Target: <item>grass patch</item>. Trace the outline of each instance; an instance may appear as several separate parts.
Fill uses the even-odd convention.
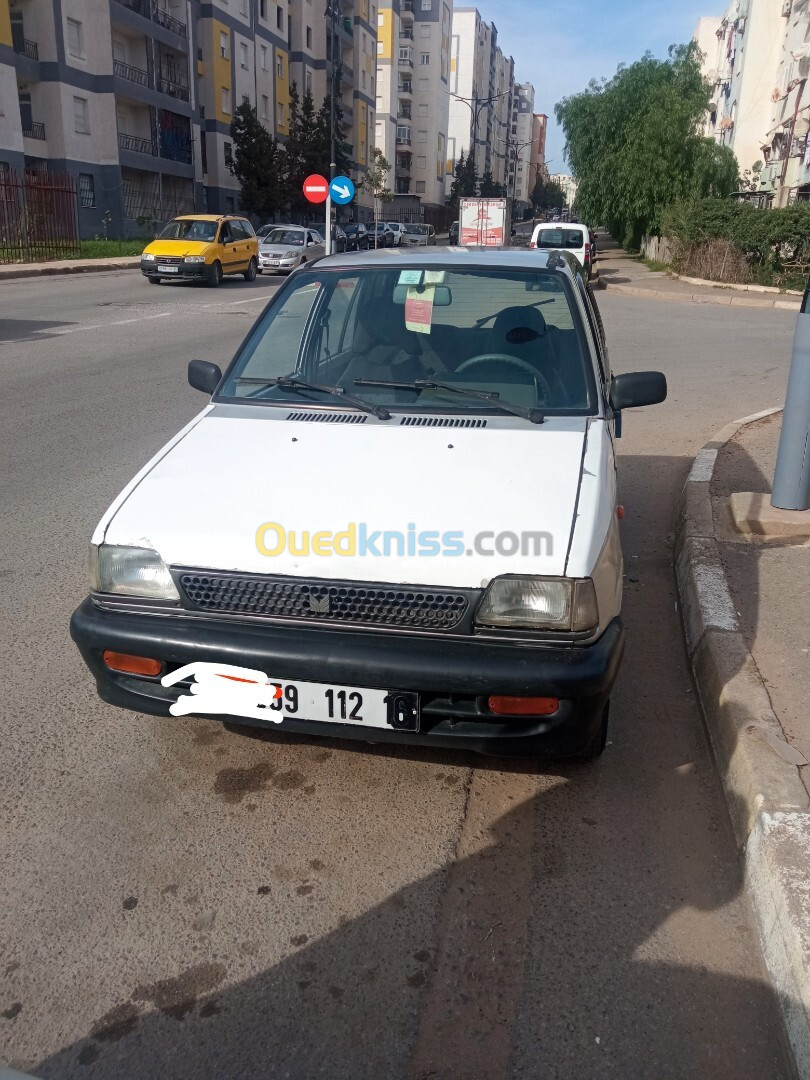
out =
[[[92,240],[82,240],[81,245],[81,258],[93,259],[111,257],[138,257],[150,241],[149,239],[114,240],[110,239],[94,239]]]
[[[639,261],[648,268],[651,272],[669,272],[671,268],[668,264],[653,259],[649,259],[644,257],[639,257]]]

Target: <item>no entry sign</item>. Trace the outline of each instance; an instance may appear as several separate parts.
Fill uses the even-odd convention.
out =
[[[316,204],[325,202],[329,193],[329,184],[326,178],[317,174],[312,174],[304,181],[303,188],[304,195],[309,202]]]

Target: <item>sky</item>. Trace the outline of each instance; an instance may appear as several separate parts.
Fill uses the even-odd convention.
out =
[[[592,78],[611,77],[619,64],[633,62],[649,50],[655,55],[665,57],[668,45],[690,41],[700,15],[722,14],[727,5],[724,0],[679,0],[675,3],[661,0],[545,0],[454,0],[457,7],[476,6],[484,19],[497,25],[499,46],[515,59],[515,78],[520,82],[531,82],[535,88],[535,112],[549,114],[549,128],[546,155],[551,173],[568,171],[563,158],[563,137],[554,120],[554,106],[561,98],[584,89]]]

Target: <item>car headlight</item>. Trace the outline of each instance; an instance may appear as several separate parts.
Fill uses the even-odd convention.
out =
[[[141,257],[142,261],[155,261],[156,257],[153,253],[143,252]]]
[[[291,259],[297,257],[299,253],[293,250],[294,251],[287,251],[281,258],[287,259]]]
[[[91,588],[97,592],[153,599],[180,600],[179,595],[167,567],[158,553],[154,549],[103,544],[98,546],[91,544],[90,557]]]
[[[199,255],[189,255],[184,258],[184,262],[189,263],[197,264],[205,262],[205,256]]]
[[[528,576],[506,575],[493,580],[486,591],[476,615],[477,625],[502,628],[572,631],[584,631],[597,627],[599,619],[595,590],[591,579],[544,578]]]

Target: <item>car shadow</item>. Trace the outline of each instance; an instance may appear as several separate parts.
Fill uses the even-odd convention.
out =
[[[67,321],[24,319],[0,319],[0,342],[18,342],[36,340],[58,336],[47,332],[54,329],[77,324]]]

